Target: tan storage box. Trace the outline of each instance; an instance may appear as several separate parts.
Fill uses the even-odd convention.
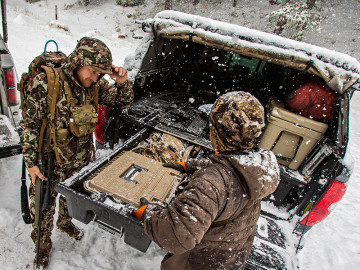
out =
[[[277,157],[279,163],[287,166],[293,170],[297,170],[305,158],[309,153],[316,143],[323,135],[327,129],[328,125],[324,123],[318,122],[286,110],[282,104],[278,100],[271,99],[267,105],[266,126],[264,131],[260,139],[259,148],[270,150],[272,150]]]
[[[140,207],[140,198],[144,197],[150,202],[160,201],[169,202],[174,194],[174,190],[179,182],[180,178],[180,173],[174,169],[162,167],[162,163],[133,152],[125,152],[120,155],[98,172],[89,180],[84,183],[84,188],[91,193],[101,192],[105,192],[110,194],[117,200],[130,203],[136,207]]]

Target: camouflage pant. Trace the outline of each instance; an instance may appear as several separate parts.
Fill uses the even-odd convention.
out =
[[[61,182],[71,176],[81,168],[89,163],[92,153],[91,149],[93,148],[92,142],[84,138],[80,142],[75,154],[76,155],[73,159],[73,152],[64,152],[60,151],[61,156],[67,155],[70,159],[65,159],[62,163],[58,163],[55,159],[53,177],[54,182]],[[51,206],[50,209],[42,209],[42,216],[41,230],[40,243],[40,251],[48,255],[52,246],[51,237],[53,227],[53,223],[54,219],[53,216],[55,212],[57,193],[52,186],[50,202]],[[67,228],[71,227],[71,218],[68,213],[66,201],[64,197],[60,194],[59,201],[59,209],[57,222],[57,226],[61,228]],[[29,190],[29,195],[31,203],[30,208],[31,213],[35,216],[35,186],[31,184]],[[33,230],[31,235],[36,247],[38,230],[37,229],[37,224],[33,224]]]
[[[52,247],[51,234],[52,234],[54,217],[53,217],[55,212],[57,192],[52,188],[50,201],[51,205],[50,209],[43,209],[42,212],[41,235],[40,238],[40,251],[49,254]],[[66,201],[64,197],[60,195],[59,200],[59,209],[57,223],[57,227],[64,227],[68,226],[71,222],[71,218],[68,213]],[[32,184],[30,184],[29,192],[30,202],[31,200],[30,209],[31,213],[35,216],[35,186]],[[32,232],[31,237],[36,246],[37,242],[37,238],[38,232],[37,224],[34,223]]]

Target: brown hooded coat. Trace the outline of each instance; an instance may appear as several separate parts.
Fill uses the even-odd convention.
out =
[[[192,269],[244,269],[246,260],[250,253],[256,230],[256,225],[260,212],[260,200],[275,191],[279,181],[279,170],[276,158],[272,152],[260,149],[261,150],[246,150],[234,151],[211,156],[209,165],[196,172],[184,190],[170,206],[157,204],[150,204],[144,212],[143,217],[146,234],[160,246],[168,251],[161,265],[161,269],[175,270]]]

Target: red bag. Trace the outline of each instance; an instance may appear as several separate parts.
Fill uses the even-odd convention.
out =
[[[285,100],[285,103],[290,110],[294,112],[313,119],[318,120],[329,120],[333,118],[336,107],[337,97],[333,90],[328,87],[321,79],[316,78],[312,78],[305,83],[296,90],[288,95]]]

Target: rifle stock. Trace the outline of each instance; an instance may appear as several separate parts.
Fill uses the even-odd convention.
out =
[[[22,181],[21,188],[21,209],[22,217],[25,223],[26,224],[30,224],[34,223],[34,219],[30,212],[28,200],[28,190],[26,184],[26,168],[24,160],[22,162],[22,172],[21,183]]]

